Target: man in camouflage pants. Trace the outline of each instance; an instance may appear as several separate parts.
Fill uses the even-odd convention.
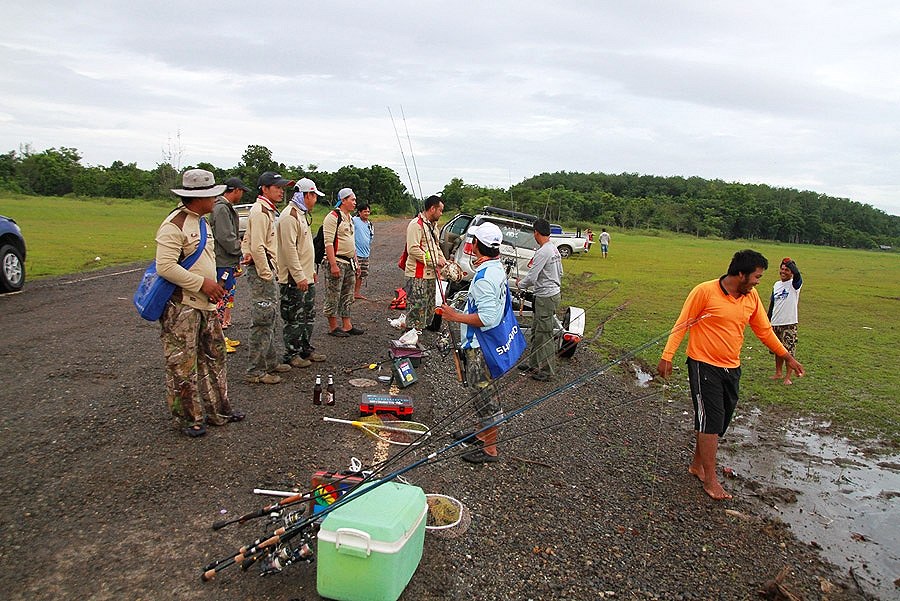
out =
[[[441,217],[444,205],[440,196],[433,195],[424,201],[424,211],[409,222],[406,233],[406,251],[407,257],[404,270],[407,280],[406,287],[409,301],[406,322],[407,326],[421,331],[430,325],[435,313],[435,287],[436,271],[446,263],[435,232],[435,227]]]
[[[313,361],[326,361],[326,355],[315,353],[310,343],[315,315],[314,309],[317,278],[314,256],[313,237],[310,230],[311,214],[319,196],[324,196],[310,178],[301,178],[295,186],[295,192],[290,202],[276,223],[278,266],[278,279],[280,283],[281,315],[283,322],[284,362],[299,368],[309,367]]]
[[[224,296],[225,290],[217,281],[213,236],[203,216],[211,212],[217,195],[224,191],[225,185],[215,186],[213,173],[195,168],[184,173],[182,188],[172,190],[183,202],[163,221],[157,233],[156,267],[159,275],[177,286],[160,319],[161,335],[165,354],[167,403],[171,414],[179,420],[184,434],[194,438],[206,434],[206,424],[218,426],[244,419],[244,414],[231,408],[228,399],[224,337],[216,311],[216,302]],[[197,261],[187,269],[180,264],[180,258],[192,256],[198,250],[203,228],[207,234],[205,246]]]
[[[323,263],[326,288],[323,310],[329,325],[329,335],[337,337],[345,337],[365,334],[364,330],[353,325],[351,318],[351,306],[354,300],[353,296],[355,281],[359,271],[355,250],[355,236],[351,214],[356,209],[356,197],[351,188],[344,188],[338,191],[338,204],[323,220],[322,226],[325,245],[325,259]]]
[[[276,315],[278,307],[278,291],[276,281],[276,253],[275,216],[277,203],[281,201],[284,187],[294,183],[273,172],[265,172],[258,177],[258,196],[248,215],[247,226],[242,244],[243,261],[247,266],[247,277],[250,288],[251,310],[250,363],[246,377],[249,383],[276,384],[282,382],[278,373],[290,372],[291,366],[278,361],[275,345]]]

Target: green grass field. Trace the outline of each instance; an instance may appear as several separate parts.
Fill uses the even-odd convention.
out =
[[[667,331],[673,324],[688,292],[695,284],[724,274],[733,252],[752,247],[766,255],[771,266],[758,290],[766,303],[782,256],[794,257],[805,279],[800,308],[800,338],[797,355],[807,370],[807,378],[798,378],[790,388],[768,379],[774,371],[774,358],[748,329],[743,358],[742,398],[764,405],[777,405],[795,413],[832,419],[837,427],[864,436],[878,433],[900,444],[900,377],[896,371],[900,363],[900,255],[888,253],[759,242],[711,240],[664,233],[658,235],[612,231],[609,259],[602,260],[597,243],[588,255],[566,259],[563,303],[589,307],[588,332],[623,303],[628,304],[612,316],[596,346],[611,360]],[[23,230],[28,245],[27,276],[29,280],[153,258],[153,238],[160,222],[175,204],[138,201],[28,197],[4,195],[0,197],[0,213],[16,219]],[[638,354],[638,359],[653,369],[657,364],[664,341]],[[687,404],[686,377],[682,368],[671,380],[681,386],[676,393]],[[685,341],[674,365],[683,366]],[[615,287],[614,292],[592,307],[596,299]],[[324,208],[315,215],[320,222]]]
[[[589,254],[566,260],[564,303],[587,305],[614,286],[616,291],[589,312],[589,330],[622,303],[629,303],[606,326],[598,347],[611,359],[662,334],[673,326],[686,296],[695,284],[724,275],[734,252],[748,247],[760,251],[769,259],[770,267],[758,289],[767,307],[781,258],[788,255],[796,261],[803,275],[797,356],[808,372],[806,378],[795,378],[793,387],[768,379],[774,372],[774,358],[748,327],[742,357],[741,399],[757,401],[760,405],[779,405],[793,413],[823,417],[845,432],[860,435],[882,434],[895,443],[900,442],[900,318],[900,256],[890,253],[764,242],[711,240],[665,233],[657,235],[612,231],[609,257],[603,260],[596,243]],[[673,362],[679,369],[671,382],[682,385],[677,393],[689,408],[684,369],[686,338]],[[664,345],[665,339],[637,355],[647,366],[655,369]]]

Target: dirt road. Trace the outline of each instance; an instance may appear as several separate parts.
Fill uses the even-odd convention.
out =
[[[352,428],[321,422],[322,415],[352,418],[359,390],[349,387],[344,370],[385,358],[388,340],[400,334],[388,326],[388,300],[403,280],[396,266],[404,223],[377,223],[371,280],[364,292],[375,301],[355,304],[356,324],[368,330],[365,336],[344,339],[325,337],[324,318],[314,335],[318,350],[331,358],[323,373],[336,374],[339,404],[326,410],[310,403],[315,368],[288,372],[284,383],[273,386],[245,384],[246,347],[228,357],[231,404],[249,414],[244,422],[213,429],[203,438],[189,439],[175,430],[165,410],[162,353],[157,324],[139,320],[130,302],[142,266],[121,266],[94,273],[27,283],[24,293],[0,297],[0,329],[3,333],[0,408],[0,590],[5,599],[251,599],[264,600],[315,599],[315,566],[295,565],[282,574],[264,578],[232,568],[205,585],[199,578],[201,567],[261,535],[264,525],[236,525],[214,533],[211,522],[262,507],[269,499],[251,494],[252,488],[306,487],[316,469],[345,469],[353,455],[370,464],[375,448],[373,441]],[[503,429],[507,439],[534,429],[549,428],[511,440],[501,448],[502,463],[475,468],[455,458],[409,473],[409,479],[427,491],[459,497],[472,513],[472,524],[461,539],[427,537],[423,559],[402,600],[569,599],[756,599],[766,582],[788,567],[784,585],[806,599],[861,599],[852,586],[780,524],[759,517],[749,500],[713,503],[686,472],[691,446],[690,424],[680,407],[607,374],[572,392],[554,397]],[[445,359],[433,354],[419,371],[420,382],[406,390],[414,397],[417,421],[432,422],[450,412],[465,395]],[[587,349],[580,349],[556,383],[539,384],[513,373],[503,401],[508,409],[598,366]],[[247,340],[247,298],[239,285],[233,338]],[[582,418],[561,428],[548,427],[572,417]]]

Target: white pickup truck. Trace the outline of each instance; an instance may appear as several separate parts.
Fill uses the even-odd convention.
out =
[[[440,245],[445,257],[456,262],[462,270],[462,281],[449,284],[447,296],[457,298],[465,294],[475,272],[473,265],[472,236],[467,234],[470,229],[486,221],[496,224],[501,230],[503,237],[500,249],[500,255],[512,287],[514,279],[523,277],[530,269],[529,265],[538,247],[533,235],[533,222],[539,218],[532,215],[491,207],[485,207],[478,215],[457,214],[441,228],[439,239]],[[571,357],[583,335],[585,324],[585,310],[571,305],[566,310],[555,331],[560,356]],[[560,233],[561,227],[551,225],[551,240],[556,244],[564,258],[576,252],[587,252],[588,240],[579,234],[552,233],[555,228]],[[533,292],[521,292],[514,295],[513,306],[519,316],[531,317]],[[441,322],[440,317],[435,317],[429,329],[438,330]]]
[[[446,257],[450,258],[458,254],[466,233],[470,228],[488,220],[498,225],[503,233],[504,238],[500,253],[510,258],[515,257],[522,272],[527,271],[527,265],[538,246],[533,238],[533,224],[538,218],[537,216],[505,209],[487,206],[475,216],[463,213],[456,215],[442,227],[440,234],[441,249]],[[563,232],[560,226],[551,223],[551,240],[557,247],[561,256],[565,258],[575,254],[588,252],[589,240],[580,232]]]

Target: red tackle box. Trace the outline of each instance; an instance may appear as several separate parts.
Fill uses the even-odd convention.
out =
[[[384,413],[393,415],[402,419],[410,419],[413,413],[413,406],[411,397],[400,395],[392,396],[387,394],[367,393],[362,393],[359,407],[360,415],[365,416]]]

